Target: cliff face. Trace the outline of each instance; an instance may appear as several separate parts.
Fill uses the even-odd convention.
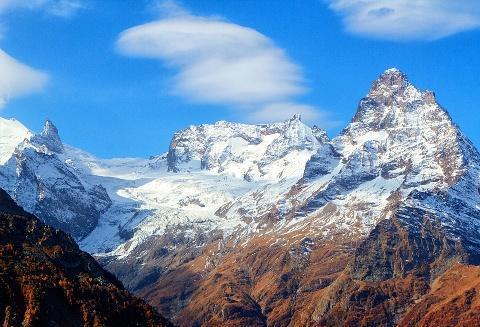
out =
[[[24,211],[13,202],[6,192],[0,189],[0,322],[5,326],[169,326],[170,324],[153,309],[142,301],[129,294],[113,275],[103,270],[91,256],[81,251],[71,237],[42,223],[38,219]]]

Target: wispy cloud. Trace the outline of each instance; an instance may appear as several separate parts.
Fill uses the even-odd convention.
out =
[[[36,70],[21,63],[7,54],[2,50],[0,50],[0,107],[4,106],[10,98],[12,98],[28,94],[42,90],[48,81],[48,75],[40,71]]]
[[[55,16],[67,18],[71,17],[77,13],[78,11],[86,8],[86,4],[82,1],[76,0],[63,0],[59,1],[56,1],[46,7],[46,11],[50,14]]]
[[[3,13],[9,10],[20,9],[37,10],[41,10],[50,15],[67,18],[71,17],[80,10],[86,8],[85,0],[0,0],[0,13]]]
[[[0,48],[0,108],[4,106],[10,99],[40,91],[44,88],[50,78],[46,73],[30,67],[7,54],[7,53]],[[0,0],[0,15],[5,15],[14,10],[35,10],[44,12],[47,14],[67,18],[72,16],[79,10],[85,8],[85,4],[84,0]],[[0,39],[3,34],[6,27],[0,23]]]
[[[480,1],[471,0],[352,0],[326,0],[331,8],[341,16],[346,29],[350,33],[376,38],[392,40],[434,40],[449,36],[456,33],[474,29],[480,27]]]
[[[236,24],[217,17],[203,17],[192,15],[172,1],[160,3],[158,7],[170,14],[153,22],[131,28],[121,33],[117,41],[117,47],[122,54],[130,56],[158,59],[177,71],[174,81],[174,93],[199,103],[226,105],[236,109],[242,109],[251,120],[277,120],[286,118],[293,113],[293,108],[302,109],[310,121],[320,117],[320,112],[312,107],[296,104],[295,97],[307,92],[301,68],[288,57],[283,49],[279,48],[272,40],[254,29]],[[267,107],[269,116],[262,114]]]

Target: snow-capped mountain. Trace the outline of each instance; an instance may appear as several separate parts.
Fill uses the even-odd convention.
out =
[[[33,212],[50,224],[70,232],[79,239],[85,238],[81,243],[92,252],[124,252],[125,246],[116,248],[125,241],[125,235],[131,235],[130,243],[139,244],[151,236],[160,235],[170,226],[191,226],[204,232],[216,229],[232,232],[237,225],[246,225],[242,219],[227,219],[214,214],[220,207],[247,193],[272,185],[272,189],[287,189],[301,177],[306,162],[328,138],[323,130],[305,126],[298,115],[283,123],[260,126],[221,122],[211,125],[192,126],[176,134],[173,138],[168,153],[149,159],[119,159],[101,160],[75,148],[62,144],[56,128],[50,121],[46,121],[44,129],[40,134],[35,134],[16,121],[2,119],[2,137],[8,138],[3,144],[2,157],[8,158],[0,168],[3,178],[0,184],[27,210]],[[135,245],[127,247],[133,249]]]
[[[435,278],[449,268],[452,262],[480,263],[480,154],[452,121],[447,111],[438,104],[433,92],[417,90],[398,69],[388,69],[375,81],[348,126],[335,139],[329,139],[324,130],[304,125],[298,115],[280,124],[248,125],[221,121],[210,125],[191,126],[174,135],[167,153],[148,159],[101,159],[62,143],[54,125],[47,121],[43,133],[35,134],[16,121],[0,120],[0,185],[21,205],[49,223],[72,233],[83,249],[93,254],[131,289],[142,295],[182,326],[195,321],[199,326],[222,320],[251,325],[322,324],[329,314],[349,314],[340,295],[360,292],[356,280],[382,283],[391,278],[402,278],[423,266],[421,277]],[[415,296],[423,296],[430,285],[426,282],[425,289],[410,291],[384,314],[395,320],[405,313]]]
[[[117,200],[96,229],[80,243],[88,250],[95,253],[107,252],[103,255],[113,255],[124,258],[134,251],[141,251],[142,243],[161,242],[156,238],[163,238],[170,233],[180,234],[188,240],[203,239],[205,234],[217,231],[226,237],[239,230],[253,227],[245,217],[227,216],[220,214],[226,204],[234,202],[243,196],[268,189],[271,203],[282,192],[289,189],[303,175],[303,168],[309,159],[328,139],[324,131],[317,128],[311,128],[302,123],[298,115],[283,123],[259,126],[222,122],[211,125],[192,126],[176,134],[173,138],[168,153],[143,162],[136,176],[131,176],[126,179],[109,168],[110,172],[106,174],[118,179],[109,190]],[[119,162],[125,171],[133,172],[123,163]],[[90,172],[95,175],[102,174],[97,168]],[[109,163],[97,161],[95,165],[104,166]]]
[[[329,147],[313,156],[306,166],[304,177],[296,186],[296,194],[292,197],[285,197],[295,212],[294,216],[313,218],[313,224],[322,229],[343,227],[346,232],[366,234],[381,220],[389,217],[396,208],[393,202],[403,202],[418,193],[437,193],[458,191],[457,197],[466,202],[464,207],[469,208],[471,218],[478,217],[479,192],[475,190],[475,185],[480,185],[479,153],[453,123],[449,115],[436,101],[432,91],[421,92],[412,85],[404,74],[394,68],[385,72],[373,85],[367,96],[361,100],[357,112],[349,125],[343,130],[341,134],[329,143]],[[480,223],[477,219],[472,219],[472,240],[478,239]],[[434,211],[439,208],[431,207]]]
[[[90,184],[77,173],[71,165],[55,126],[48,119],[43,130],[40,134],[35,134],[29,131],[17,121],[2,119],[0,124],[2,139],[2,152],[3,164],[0,168],[0,185],[26,210],[37,215],[47,223],[64,230],[79,238],[88,234],[96,225],[101,214],[109,208],[111,201],[105,189],[100,184]]]

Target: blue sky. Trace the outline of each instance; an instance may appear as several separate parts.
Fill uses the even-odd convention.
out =
[[[406,0],[306,0],[302,1],[212,0],[174,2],[170,1],[62,0],[0,0],[0,50],[0,69],[7,72],[0,80],[1,116],[16,118],[35,131],[40,130],[45,118],[51,119],[58,127],[63,141],[102,157],[125,156],[149,156],[166,151],[173,132],[192,124],[208,123],[220,120],[258,122],[282,120],[296,112],[301,112],[308,123],[325,127],[330,136],[335,136],[351,119],[359,101],[367,92],[372,81],[387,68],[398,67],[420,88],[434,90],[439,101],[476,145],[480,147],[480,28],[480,4],[475,0],[424,0],[417,6]]]

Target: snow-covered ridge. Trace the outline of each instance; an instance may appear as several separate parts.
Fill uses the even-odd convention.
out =
[[[340,135],[330,140],[322,129],[305,126],[298,115],[285,122],[265,125],[252,125],[224,122],[188,127],[174,135],[167,153],[148,159],[99,159],[78,149],[62,144],[58,132],[51,122],[47,122],[42,133],[36,135],[17,122],[6,122],[5,135],[0,133],[0,158],[8,157],[0,167],[0,184],[24,206],[49,222],[63,228],[74,226],[82,248],[90,252],[123,260],[134,257],[136,261],[149,257],[146,245],[158,242],[177,244],[167,240],[187,240],[196,246],[205,246],[209,235],[219,234],[243,245],[252,234],[278,233],[280,239],[289,232],[302,230],[302,235],[329,236],[339,233],[365,235],[382,219],[388,219],[402,203],[437,211],[441,217],[454,216],[444,220],[455,231],[468,231],[468,239],[480,238],[480,156],[475,148],[452,122],[450,116],[437,102],[433,93],[416,89],[399,70],[389,69],[376,80],[365,98],[361,100],[356,115]],[[418,194],[429,194],[419,200]],[[443,199],[433,194],[443,194]],[[464,209],[458,210],[459,202]]]
[[[62,143],[56,128],[50,121],[46,121],[43,131],[36,135],[17,122],[13,123],[12,131],[5,132],[14,138],[6,152],[7,162],[0,169],[5,178],[0,179],[1,185],[23,206],[53,225],[69,231],[80,240],[83,247],[91,252],[113,251],[123,256],[147,238],[162,234],[166,228],[177,225],[207,231],[219,228],[229,235],[237,226],[245,226],[243,219],[219,217],[216,213],[222,206],[250,192],[278,184],[284,190],[292,186],[303,175],[303,168],[310,157],[328,139],[324,131],[304,125],[298,115],[285,122],[267,125],[251,125],[221,122],[210,125],[193,126],[177,133],[174,137],[169,152],[149,159],[125,158],[121,159],[99,159],[85,152]],[[117,247],[128,240],[128,246]]]
[[[325,131],[315,128],[310,128],[301,122],[300,116],[296,115],[291,119],[283,123],[264,125],[248,125],[221,121],[211,125],[192,126],[175,134],[172,140],[167,157],[169,170],[177,172],[198,169],[205,169],[219,173],[226,172],[236,177],[250,180],[267,179],[278,179],[279,167],[274,168],[269,167],[272,163],[283,159],[293,151],[301,152],[305,151],[309,152],[317,150],[321,144],[328,141]]]
[[[10,158],[18,145],[26,139],[30,139],[29,138],[34,135],[23,125],[15,119],[5,119],[0,117],[0,164],[2,165],[6,163]]]

